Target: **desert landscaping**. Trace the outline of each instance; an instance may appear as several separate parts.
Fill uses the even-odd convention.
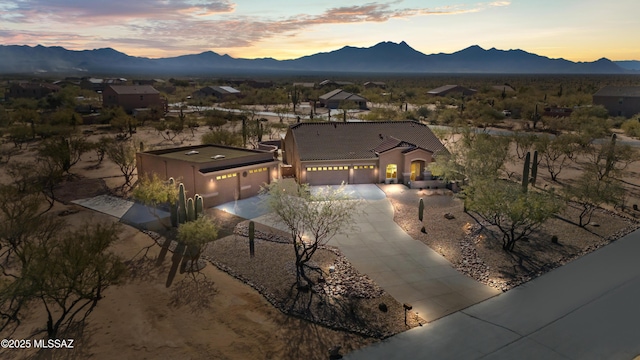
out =
[[[321,246],[311,262],[323,271],[309,290],[301,291],[295,287],[296,275],[291,235],[278,229],[256,225],[255,258],[249,254],[248,220],[212,207],[204,212],[216,223],[219,236],[204,247],[197,271],[185,269],[187,260],[178,251],[175,229],[148,230],[120,223],[118,237],[107,250],[122,260],[126,270],[124,276],[105,290],[98,304],[84,321],[60,332],[58,337],[76,339],[74,349],[37,350],[2,349],[0,357],[8,359],[37,358],[101,358],[160,359],[167,358],[214,359],[326,359],[332,354],[345,354],[415,327],[428,325],[425,320],[403,309],[403,303],[392,297],[365,274],[359,272],[337,247]],[[395,222],[411,237],[442,255],[462,274],[500,291],[506,291],[610,243],[640,227],[637,205],[640,201],[640,161],[629,162],[621,178],[626,194],[623,204],[598,206],[585,226],[579,226],[580,205],[571,201],[559,212],[528,236],[518,241],[513,251],[504,251],[497,229],[472,211],[465,211],[464,200],[448,188],[426,189],[379,185],[393,206]],[[134,172],[129,185],[117,165],[107,158],[99,162],[100,153],[94,150],[85,152],[53,190],[55,202],[48,212],[65,222],[64,230],[86,228],[88,224],[114,224],[118,218],[77,205],[74,201],[104,195],[133,200],[132,191],[139,180]],[[214,128],[238,132],[239,122],[210,126],[194,111],[195,125],[168,140],[153,125],[138,125],[127,140],[139,149],[149,150],[200,144],[202,137]],[[47,315],[42,308],[33,305],[23,316],[18,327],[5,330],[7,338],[43,338]],[[528,191],[557,190],[574,183],[581,173],[578,159],[568,164],[555,182],[541,169],[537,184]],[[28,163],[38,156],[39,140],[25,142],[18,147],[8,140],[2,144],[3,163]],[[124,135],[108,125],[79,125],[78,131],[87,142],[98,143],[103,136]],[[262,140],[277,140],[295,119],[289,118],[283,123],[279,116],[264,115],[265,123],[274,125]],[[519,182],[523,161],[512,144],[504,171],[510,180]],[[1,171],[0,182],[9,183],[15,179],[8,171]],[[424,221],[418,219],[419,199],[424,201]],[[617,131],[620,141],[638,141]]]

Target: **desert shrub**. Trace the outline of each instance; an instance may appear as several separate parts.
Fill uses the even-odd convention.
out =
[[[625,133],[627,135],[633,137],[640,137],[640,119],[628,119],[630,120],[626,120],[621,126],[621,128]]]

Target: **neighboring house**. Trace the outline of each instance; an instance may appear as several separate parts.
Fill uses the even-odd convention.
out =
[[[210,207],[240,199],[251,197],[257,195],[262,185],[267,184],[279,177],[279,162],[274,156],[274,152],[247,149],[216,145],[200,145],[142,152],[137,153],[137,162],[138,174],[152,176],[155,172],[162,180],[171,177],[178,179],[183,183],[189,197],[198,194],[202,196],[206,207]]]
[[[336,89],[319,97],[319,102],[321,107],[325,107],[331,109],[338,109],[342,103],[349,102],[355,103],[355,104],[358,109],[365,110],[367,109],[367,100],[361,96],[344,91],[341,89]]]
[[[227,101],[241,96],[241,92],[233,87],[227,86],[208,86],[200,89],[191,94],[194,97],[202,97],[215,96],[218,100],[223,101]]]
[[[515,92],[515,89],[509,85],[507,84],[503,84],[505,85],[495,85],[491,87],[493,90],[502,91],[500,92],[510,93]]]
[[[114,78],[106,79],[86,77],[81,80],[79,84],[82,89],[91,90],[97,92],[103,92],[107,86],[116,85],[122,85],[126,83],[128,79],[120,78]]]
[[[43,83],[19,82],[21,83],[12,83],[7,90],[5,94],[5,99],[20,98],[40,99],[52,94],[59,92],[62,88],[58,85]]]
[[[434,160],[434,155],[448,152],[444,146],[426,125],[413,121],[382,121],[384,122],[312,123],[299,123],[289,128],[283,141],[283,159],[286,165],[292,167],[292,171],[299,182],[314,185],[376,183],[404,183],[416,187],[433,186],[431,175],[426,166]]]
[[[458,85],[446,85],[431,90],[427,92],[429,95],[436,96],[445,96],[453,94],[457,94],[467,96],[473,95],[478,91],[476,90],[465,87]]]
[[[318,84],[320,87],[331,86],[342,86],[353,85],[353,83],[352,82],[342,81],[335,81],[327,79],[322,81]]]
[[[364,87],[369,89],[372,88],[376,88],[385,89],[386,87],[386,83],[382,82],[365,82],[363,85]]]
[[[606,86],[593,95],[593,105],[601,105],[605,107],[611,116],[622,116],[629,118],[637,114],[640,114],[640,86],[628,86],[624,87]]]
[[[291,85],[294,87],[305,88],[313,88],[315,87],[315,83],[309,82],[295,82]]]
[[[165,99],[161,98],[160,93],[153,87],[149,85],[128,86],[126,85],[110,85],[112,86],[107,86],[103,92],[103,106],[104,108],[121,106],[126,112],[131,113],[137,109],[151,108],[156,107],[165,109],[167,105]]]

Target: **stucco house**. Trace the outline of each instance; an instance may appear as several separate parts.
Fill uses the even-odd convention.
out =
[[[342,103],[354,103],[357,108],[363,110],[367,110],[367,100],[361,96],[344,91],[341,89],[337,89],[320,96],[319,101],[321,107],[325,107],[329,109],[338,109]]]
[[[426,125],[413,121],[384,121],[380,122],[314,123],[301,123],[290,126],[282,143],[283,159],[286,165],[291,166],[294,174],[299,182],[314,185],[378,183],[404,183],[413,187],[424,187],[432,185],[431,173],[427,170],[427,166],[437,154],[447,152],[446,148]]]
[[[140,109],[156,107],[164,109],[166,106],[166,101],[160,96],[160,92],[151,86],[149,85],[137,85],[133,86],[121,85],[110,85],[105,88],[103,92],[103,106],[104,108],[121,106],[126,112],[131,113],[136,109]]]
[[[458,85],[446,85],[431,90],[426,93],[432,96],[445,96],[453,94],[457,94],[466,96],[470,96],[476,94],[477,90]]]
[[[603,105],[608,111],[610,116],[622,116],[628,118],[640,113],[640,86],[627,86],[623,87],[605,86],[593,95],[593,105]]]
[[[196,194],[203,196],[205,206],[210,207],[240,199],[251,197],[257,195],[262,185],[270,182],[279,177],[279,162],[274,156],[274,152],[215,145],[200,145],[142,152],[137,153],[137,162],[138,172],[140,176],[157,174],[161,178],[165,180],[172,177],[183,183],[189,196]]]

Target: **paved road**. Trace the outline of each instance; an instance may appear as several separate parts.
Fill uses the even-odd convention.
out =
[[[409,237],[393,220],[393,207],[382,191],[374,184],[366,185],[349,185],[348,190],[363,200],[364,213],[356,217],[353,229],[332,239],[328,244],[338,247],[358,271],[366,274],[388,293],[401,303],[410,303],[419,316],[428,321],[434,320],[496,295],[499,291],[477,282],[454,269],[450,262],[421,242]],[[252,220],[272,226],[283,228],[267,215]]]
[[[346,358],[351,360],[370,359],[631,359],[640,352],[640,230],[603,248],[512,290],[438,320],[421,328],[416,328],[350,354]]]

